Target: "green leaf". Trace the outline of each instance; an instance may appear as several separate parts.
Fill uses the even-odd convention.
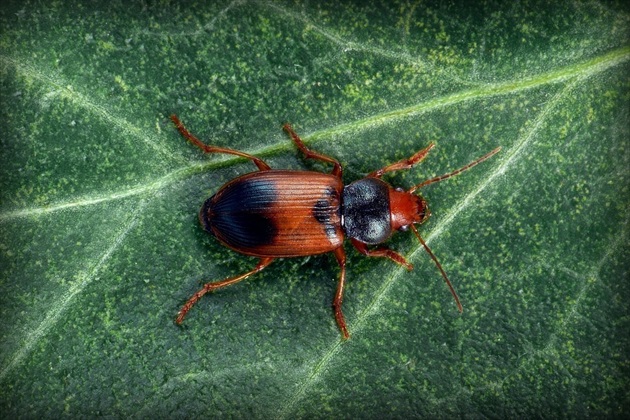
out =
[[[626,2],[587,2],[389,2],[379,5],[368,2],[9,2],[0,9],[1,128],[0,185],[0,411],[7,417],[320,417],[628,417],[630,410],[629,224],[630,14]],[[172,323],[180,306],[203,284],[250,270],[258,261],[227,249],[202,231],[196,219],[201,203],[231,178],[256,169],[251,163],[225,155],[205,155],[184,140],[167,118],[176,112],[190,130],[209,143],[259,155],[275,168],[329,171],[330,166],[303,159],[280,127],[289,120],[311,148],[341,160],[348,183],[435,142],[436,147],[419,167],[385,176],[393,185],[407,187],[458,168],[500,145],[501,153],[458,177],[422,189],[434,216],[419,229],[448,273],[465,307],[461,316],[436,267],[412,234],[398,233],[387,243],[416,266],[411,273],[387,260],[364,257],[348,246],[347,288],[343,307],[352,337],[343,342],[330,307],[340,269],[331,255],[279,260],[248,280],[205,297],[192,309],[181,328]]]

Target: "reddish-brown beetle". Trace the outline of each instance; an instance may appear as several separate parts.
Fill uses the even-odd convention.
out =
[[[430,215],[426,200],[413,192],[424,186],[444,180],[465,171],[496,154],[500,147],[455,171],[423,182],[406,191],[400,188],[394,188],[379,178],[385,173],[409,168],[423,160],[434,145],[430,145],[407,159],[401,160],[369,174],[364,178],[345,186],[342,182],[342,167],[337,160],[310,150],[287,123],[283,128],[306,157],[333,164],[332,174],[307,171],[273,170],[261,159],[237,150],[206,145],[190,133],[176,116],[172,114],[171,119],[183,136],[206,153],[225,153],[250,159],[260,171],[242,175],[227,183],[214,195],[205,202],[199,214],[199,220],[206,231],[213,235],[226,246],[240,253],[261,258],[251,271],[221,281],[208,283],[185,303],[177,316],[176,323],[180,324],[193,305],[206,293],[238,282],[262,270],[276,258],[305,256],[333,252],[341,268],[341,272],[333,304],[336,321],[345,339],[349,335],[341,308],[346,276],[346,256],[343,247],[344,237],[349,237],[354,247],[365,256],[386,257],[410,270],[414,268],[400,254],[384,246],[369,249],[367,245],[375,245],[386,241],[394,231],[411,229],[435,263],[447,284],[461,313],[463,308],[455,291],[441,265],[419,234],[414,224],[422,224]]]

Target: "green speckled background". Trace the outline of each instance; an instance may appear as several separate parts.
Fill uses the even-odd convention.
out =
[[[0,8],[0,411],[3,417],[231,417],[235,418],[582,417],[630,416],[629,219],[630,139],[630,8],[623,2],[416,2],[205,2],[5,1]],[[167,117],[174,111],[200,139],[260,155],[275,168],[329,170],[328,166],[302,159],[280,127],[289,120],[310,146],[343,162],[346,183],[435,142],[432,153],[419,167],[385,177],[394,184],[407,187],[459,167],[499,145],[502,153],[460,177],[422,189],[434,215],[420,230],[444,266],[464,303],[461,316],[438,271],[412,234],[397,234],[388,243],[416,265],[412,273],[386,260],[365,258],[348,246],[348,280],[344,308],[352,338],[342,343],[330,306],[339,270],[332,256],[279,260],[250,280],[202,299],[179,329],[172,321],[182,303],[204,283],[249,270],[257,261],[223,248],[199,228],[196,214],[202,202],[228,180],[255,169],[251,163],[225,156],[205,156],[182,139]]]

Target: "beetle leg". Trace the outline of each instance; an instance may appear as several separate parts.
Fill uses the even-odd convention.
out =
[[[460,168],[456,170],[446,174],[427,180],[413,187],[406,192],[412,193],[421,188],[427,185],[438,182],[442,181],[449,178],[457,175],[488,159],[501,150],[501,147],[497,147],[490,152],[483,156]]]
[[[180,325],[183,321],[187,313],[196,303],[200,298],[208,292],[227,286],[234,284],[262,270],[271,263],[275,259],[267,257],[268,258],[261,258],[259,262],[254,269],[238,276],[232,277],[221,281],[206,283],[203,288],[194,294],[183,306],[179,312],[175,322]]]
[[[340,163],[335,159],[330,157],[313,151],[306,147],[306,146],[301,139],[288,123],[283,126],[283,128],[292,138],[297,147],[303,152],[307,159],[311,158],[319,160],[330,163],[334,165],[333,170],[331,174],[336,177],[341,178],[342,174],[342,168]]]
[[[378,170],[374,171],[367,175],[367,177],[379,178],[385,173],[399,170],[404,169],[408,169],[423,160],[427,155],[430,150],[435,146],[432,142],[425,148],[416,153],[409,158],[401,160]]]
[[[346,273],[346,256],[342,246],[339,246],[334,252],[341,269],[341,271],[336,293],[332,304],[337,323],[342,333],[344,339],[349,339],[349,334],[346,325],[341,306],[342,304]]]
[[[175,114],[170,116],[170,118],[176,127],[185,138],[198,147],[205,153],[222,153],[234,155],[246,158],[250,160],[262,171],[271,169],[267,163],[260,159],[254,156],[237,150],[221,147],[209,146],[202,142],[187,130]]]
[[[405,267],[409,270],[413,270],[413,265],[407,262],[403,256],[396,252],[384,246],[380,246],[374,249],[369,250],[366,244],[355,239],[351,239],[353,246],[361,253],[369,257],[384,257],[388,258],[396,263]]]

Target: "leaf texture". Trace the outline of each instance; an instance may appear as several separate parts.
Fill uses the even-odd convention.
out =
[[[628,417],[630,410],[629,228],[630,210],[629,8],[624,2],[382,2],[150,2],[8,1],[0,7],[1,136],[0,181],[0,410],[5,417],[231,417],[235,418],[582,417]],[[181,137],[167,117],[175,112],[193,133],[209,143],[258,155],[275,168],[330,171],[330,166],[303,159],[280,127],[290,121],[311,148],[341,160],[346,184],[435,142],[437,146],[418,167],[385,176],[393,185],[407,187],[458,168],[500,145],[502,153],[458,177],[421,189],[434,216],[420,229],[459,292],[465,311],[460,315],[439,273],[413,235],[398,233],[387,243],[415,264],[412,273],[386,260],[363,257],[348,246],[348,279],[344,310],[352,338],[342,341],[330,307],[339,272],[334,258],[328,255],[279,260],[246,281],[202,298],[180,328],[172,322],[182,303],[203,284],[250,270],[257,260],[231,252],[201,230],[196,217],[202,203],[230,179],[256,169],[251,163],[225,155],[205,156]]]

